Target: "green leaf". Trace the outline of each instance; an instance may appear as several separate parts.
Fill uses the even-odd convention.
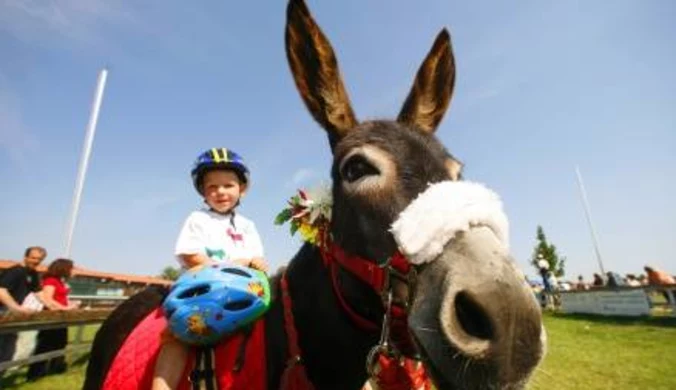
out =
[[[290,219],[292,214],[290,209],[286,208],[288,209],[285,209],[276,216],[275,219],[274,223],[277,225],[281,225]]]
[[[292,236],[296,233],[299,227],[300,226],[296,223],[292,223],[290,226],[290,232]]]
[[[557,276],[565,276],[565,257],[561,256],[557,253],[557,247],[548,241],[543,228],[538,225],[536,235],[537,244],[534,249],[531,259],[531,263],[537,270],[538,268],[539,255],[542,255],[542,258],[548,262],[550,266],[549,270]]]

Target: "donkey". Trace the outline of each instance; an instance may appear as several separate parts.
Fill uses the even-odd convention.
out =
[[[304,364],[308,379],[316,389],[360,389],[369,377],[367,358],[385,330],[392,331],[390,340],[406,355],[420,359],[437,389],[523,388],[544,354],[544,337],[540,309],[508,253],[491,230],[477,225],[449,240],[431,262],[407,263],[396,271],[382,265],[402,248],[393,235],[392,226],[406,208],[424,193],[430,184],[461,181],[462,164],[452,156],[434,135],[450,103],[455,79],[455,64],[448,30],[442,29],[419,69],[411,90],[396,120],[357,121],[346,92],[333,48],[313,18],[303,0],[288,1],[285,40],[287,58],[298,92],[310,113],[326,132],[333,157],[331,172],[333,204],[328,234],[331,243],[321,247],[305,242],[287,266],[271,279],[273,302],[265,317],[267,389],[278,389],[288,364]],[[145,315],[158,306],[168,291],[154,287],[138,294],[119,306],[99,330],[92,351],[84,389],[99,388],[124,338]],[[396,335],[389,312],[394,299],[406,313],[403,333]],[[365,273],[374,273],[388,268],[387,300]],[[289,325],[296,330],[297,340],[289,339]],[[289,348],[299,353],[289,360]],[[285,306],[285,294],[293,307]],[[411,340],[408,350],[403,339]]]

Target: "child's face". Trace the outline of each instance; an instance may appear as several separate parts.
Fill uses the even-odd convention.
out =
[[[221,213],[228,212],[236,206],[239,200],[244,194],[246,190],[246,185],[241,183],[237,175],[231,171],[218,170],[212,171],[206,173],[203,180],[203,195],[208,205],[213,209]]]

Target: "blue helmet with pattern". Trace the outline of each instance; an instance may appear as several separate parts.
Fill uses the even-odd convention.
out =
[[[268,278],[263,272],[242,266],[209,265],[193,271],[187,271],[177,279],[162,306],[169,328],[175,337],[190,345],[207,345],[214,344],[223,337],[252,322],[263,315],[270,306],[270,290]]]
[[[242,183],[248,184],[250,177],[249,170],[241,156],[235,152],[226,148],[212,148],[201,153],[194,162],[191,172],[193,183],[197,191],[201,194],[202,181],[205,173],[209,171],[219,169],[230,170],[236,173]]]

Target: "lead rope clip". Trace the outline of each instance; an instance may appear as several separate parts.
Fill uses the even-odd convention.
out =
[[[378,372],[377,372],[379,356],[382,355],[390,357],[399,355],[389,342],[390,327],[389,326],[391,313],[391,309],[393,297],[392,290],[389,288],[387,295],[385,311],[381,332],[380,342],[370,350],[366,360],[366,369],[370,378],[374,378],[377,376]]]

